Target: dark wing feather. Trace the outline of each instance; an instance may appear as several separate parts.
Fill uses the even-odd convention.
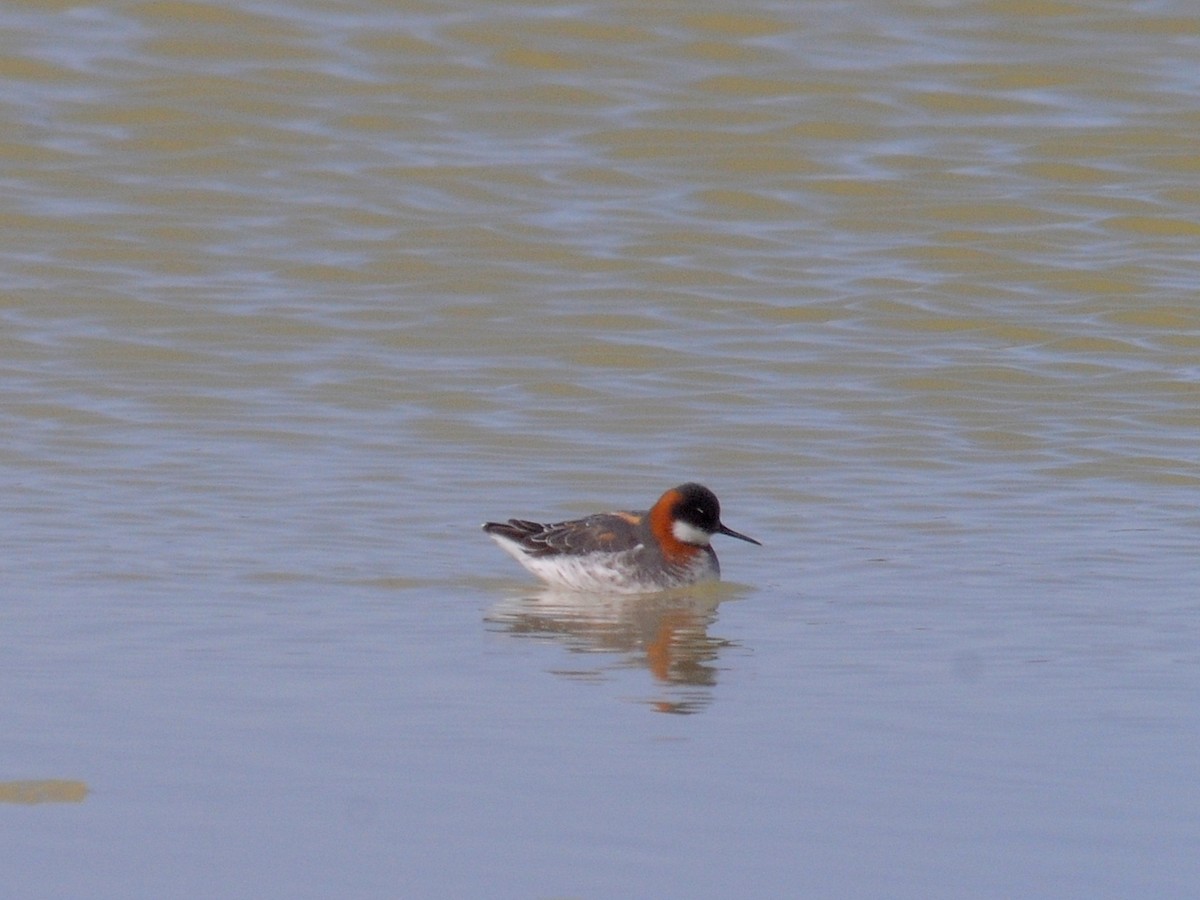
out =
[[[615,552],[631,549],[641,542],[639,527],[641,514],[619,513],[600,513],[581,519],[549,524],[542,524],[525,520],[511,519],[504,523],[488,523],[484,525],[484,531],[517,541],[530,556],[575,555],[598,551]]]

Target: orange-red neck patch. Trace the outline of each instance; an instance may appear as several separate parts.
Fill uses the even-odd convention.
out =
[[[660,546],[664,558],[669,562],[676,563],[688,560],[696,553],[701,551],[701,548],[682,542],[674,535],[672,510],[683,497],[678,490],[673,489],[664,493],[649,512],[650,530]]]

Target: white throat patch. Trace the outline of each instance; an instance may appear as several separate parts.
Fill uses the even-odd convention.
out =
[[[672,532],[675,538],[684,543],[696,546],[708,546],[712,538],[710,534],[682,520],[675,520],[672,525]]]

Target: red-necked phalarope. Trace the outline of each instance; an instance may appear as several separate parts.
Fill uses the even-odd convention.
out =
[[[550,584],[586,591],[628,593],[654,592],[719,579],[719,563],[709,542],[714,534],[723,534],[761,546],[760,542],[721,524],[719,499],[706,487],[692,482],[667,490],[648,512],[620,512],[598,513],[585,518],[550,524],[514,519],[502,523],[488,522],[482,528],[506,551],[532,573]]]

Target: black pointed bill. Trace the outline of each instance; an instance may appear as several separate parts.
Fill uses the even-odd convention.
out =
[[[735,538],[760,546],[762,546],[761,542],[748,536],[735,531],[720,523],[717,534],[718,533]]]

